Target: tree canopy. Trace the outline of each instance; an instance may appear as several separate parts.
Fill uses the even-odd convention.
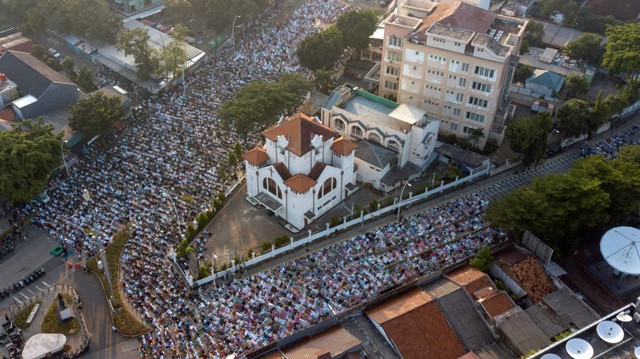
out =
[[[194,14],[192,5],[189,0],[164,0],[165,7],[163,13],[165,20],[166,21],[173,24],[179,23],[187,25],[188,21],[192,19]]]
[[[237,91],[234,98],[225,102],[218,110],[217,115],[223,127],[232,128],[247,140],[247,135],[251,132],[271,125],[277,121],[278,117],[300,104],[304,95],[311,89],[311,83],[298,74],[282,74],[277,82],[254,81]]]
[[[582,35],[567,44],[563,51],[571,58],[576,59],[581,59],[586,61],[589,63],[599,65],[601,62],[604,51],[603,40],[600,35],[592,33],[583,33]]]
[[[588,92],[589,84],[586,78],[583,74],[575,73],[571,73],[566,76],[564,86],[567,90],[567,97],[571,98],[585,94]]]
[[[241,16],[240,20],[244,22],[248,21],[260,15],[272,1],[270,0],[244,0],[240,1],[232,0],[205,0],[204,5],[204,11],[207,16],[207,26],[219,32],[224,30],[233,23],[235,16]],[[200,7],[199,1],[192,0],[192,5],[196,8]]]
[[[149,43],[150,37],[146,29],[140,28],[133,28],[122,32],[116,46],[117,50],[124,51],[125,55],[131,55],[135,58],[135,62],[137,67],[137,76],[141,79],[149,79],[154,72],[159,68],[160,64],[159,56],[157,52]]]
[[[330,26],[321,31],[308,36],[298,43],[297,54],[301,64],[312,71],[323,68],[332,69],[337,59],[342,55],[344,48],[343,35],[336,26]]]
[[[336,21],[336,26],[343,36],[344,46],[361,50],[368,48],[369,44],[369,38],[373,33],[375,31],[378,19],[372,10],[352,10],[339,16]]]
[[[525,83],[525,80],[533,75],[534,71],[534,70],[531,66],[524,64],[518,64],[514,73],[514,76],[513,81],[517,83]]]
[[[99,134],[106,134],[112,131],[115,125],[124,119],[125,114],[122,105],[122,99],[116,96],[110,97],[97,92],[84,99],[80,99],[72,109],[72,114],[69,120],[69,126],[73,129],[88,137],[92,137]]]
[[[41,118],[37,121],[28,120],[21,122],[21,127],[10,131],[0,131],[0,196],[5,197],[14,202],[28,202],[42,193],[52,171],[61,161],[61,135],[53,135],[53,125],[45,125]]]
[[[521,118],[517,119],[508,126],[505,135],[509,142],[511,149],[519,153],[523,156],[522,162],[525,167],[531,164],[535,164],[542,160],[546,151],[549,134],[552,128],[552,120],[549,114],[545,113],[538,113],[534,119]]]
[[[111,10],[105,0],[67,0],[63,1],[53,0],[9,0],[9,10],[25,18],[25,23],[22,29],[30,36],[45,29],[52,29],[64,33],[71,33],[104,43],[114,43],[122,26],[118,14]]]
[[[544,30],[544,26],[541,22],[537,22],[532,20],[530,20],[526,27],[524,35],[524,39],[529,46],[539,47],[542,43],[545,31]]]
[[[602,66],[608,68],[612,71],[617,72],[624,72],[632,74],[640,71],[640,22],[628,22],[623,25],[617,26],[609,26],[606,31],[607,41],[605,47],[605,52],[602,61]]]
[[[588,102],[578,99],[571,99],[563,104],[557,112],[557,117],[559,120],[558,129],[562,135],[566,137],[579,136],[587,133],[589,129],[588,119],[590,115],[591,108]]]
[[[511,231],[522,232],[527,229],[539,236],[549,244],[559,250],[564,251],[575,248],[579,245],[581,236],[588,233],[601,224],[620,224],[627,220],[632,213],[637,210],[637,204],[640,199],[640,163],[635,161],[640,151],[639,146],[629,146],[621,151],[622,156],[615,160],[608,160],[601,156],[594,156],[578,160],[567,174],[554,174],[535,178],[531,184],[517,189],[498,200],[490,203],[484,218],[493,224]]]

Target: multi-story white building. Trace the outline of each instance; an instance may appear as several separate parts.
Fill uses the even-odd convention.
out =
[[[462,137],[469,137],[470,129],[482,129],[484,137],[476,142],[478,146],[483,147],[489,137],[501,142],[504,132],[503,115],[509,104],[508,91],[515,67],[519,60],[519,48],[527,21],[500,15],[459,1],[434,3],[427,0],[407,0],[398,7],[397,12],[389,16],[384,22],[383,54],[380,71],[379,96],[395,99],[400,103],[407,104],[424,109],[427,114],[441,120],[440,130]]]
[[[338,132],[303,114],[299,113],[262,132],[266,143],[261,147],[257,147],[243,154],[245,160],[247,188],[247,199],[251,202],[261,204],[286,221],[296,230],[301,230],[308,224],[332,208],[356,190],[356,169],[354,165],[355,143],[341,136]]]
[[[437,156],[434,152],[439,126],[439,121],[426,115],[424,110],[407,104],[399,104],[364,91],[352,85],[342,85],[333,91],[321,109],[322,123],[357,143],[355,154],[355,162],[358,168],[357,175],[358,182],[370,183],[379,190],[388,191],[399,186],[404,181],[417,177]]]

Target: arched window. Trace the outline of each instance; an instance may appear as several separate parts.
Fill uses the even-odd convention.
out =
[[[428,136],[425,144],[428,149],[431,145],[432,145],[434,136],[432,135],[434,134],[429,134]]]
[[[323,184],[321,188],[319,189],[317,197],[319,199],[324,196],[328,194],[332,191],[337,187],[337,182],[336,178],[331,177],[333,178],[328,178]]]
[[[342,131],[346,130],[345,129],[345,122],[342,120],[337,118],[335,119],[334,120],[334,127],[339,130]]]
[[[382,140],[380,136],[379,135],[375,133],[372,133],[369,135],[369,139],[376,142],[381,144],[382,142]]]
[[[393,140],[389,140],[391,141],[388,141],[387,148],[392,150],[396,152],[400,152],[400,148],[399,143]]]
[[[279,187],[276,183],[272,178],[264,178],[263,181],[263,188],[274,195],[275,196],[280,199],[282,199],[282,193]]]
[[[353,137],[362,138],[363,134],[363,133],[362,129],[358,126],[355,125],[351,127],[351,134]]]

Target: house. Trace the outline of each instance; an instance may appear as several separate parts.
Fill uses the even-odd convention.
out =
[[[312,359],[321,358],[334,359],[345,358],[349,353],[356,354],[362,349],[362,341],[357,338],[353,335],[341,325],[337,325],[318,333],[304,338],[292,345],[281,349],[275,350],[262,357],[262,359]],[[360,357],[359,354],[354,357]]]
[[[109,0],[108,2],[111,6],[115,10],[125,15],[129,15],[133,14],[138,13],[144,10],[149,9],[160,6],[164,4],[164,0]],[[157,10],[159,13],[160,9]]]
[[[333,91],[322,107],[321,112],[322,123],[343,136],[357,143],[355,154],[355,162],[358,168],[357,182],[372,184],[374,188],[384,191],[389,191],[399,186],[403,181],[415,178],[435,159],[434,149],[437,139],[439,121],[425,115],[425,111],[416,107],[391,101],[364,91],[352,85],[348,84],[340,86]]]
[[[21,32],[17,32],[0,38],[0,55],[8,50],[20,51],[22,52],[31,53],[32,47],[32,43],[30,39],[24,36]]]
[[[506,5],[502,7],[501,12],[502,15],[511,16],[526,16],[533,8],[535,0],[512,0]]]
[[[34,118],[46,113],[65,107],[76,102],[79,95],[79,91],[76,85],[65,77],[28,53],[9,50],[0,55],[0,73],[4,73],[6,77],[16,84],[23,97],[17,99],[12,102],[12,107],[18,118],[23,119]]]
[[[555,97],[560,91],[564,83],[565,77],[561,75],[548,70],[535,69],[533,75],[525,80],[525,88],[530,90],[533,96],[538,97],[542,96],[549,97]]]
[[[298,113],[262,132],[265,142],[263,146],[254,148],[243,155],[245,161],[247,186],[247,200],[253,203],[262,205],[287,222],[291,230],[298,231],[341,202],[346,197],[356,191],[356,175],[357,167],[354,162],[356,144],[320,122],[301,113]]]
[[[383,54],[380,71],[379,95],[425,110],[428,115],[441,121],[439,130],[462,137],[468,137],[474,129],[482,129],[484,136],[475,144],[481,149],[490,137],[501,143],[504,135],[503,116],[509,105],[509,88],[515,68],[518,63],[520,46],[527,20],[503,16],[460,1],[435,3],[417,0],[406,0],[384,22]]]

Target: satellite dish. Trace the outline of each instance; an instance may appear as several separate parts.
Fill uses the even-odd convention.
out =
[[[592,346],[586,341],[579,338],[575,338],[568,341],[565,346],[566,351],[572,358],[577,359],[591,359],[594,354],[594,350]]]
[[[606,232],[601,239],[600,246],[601,253],[606,262],[615,269],[625,274],[636,275],[640,275],[640,230],[632,227],[621,226],[613,228]]]
[[[636,347],[634,351],[635,357],[640,359],[640,347]]]
[[[598,324],[596,330],[599,337],[604,341],[608,343],[618,343],[622,341],[624,337],[624,332],[621,326],[611,321],[603,321]]]
[[[555,354],[547,354],[543,355],[540,359],[561,359],[561,357]]]

